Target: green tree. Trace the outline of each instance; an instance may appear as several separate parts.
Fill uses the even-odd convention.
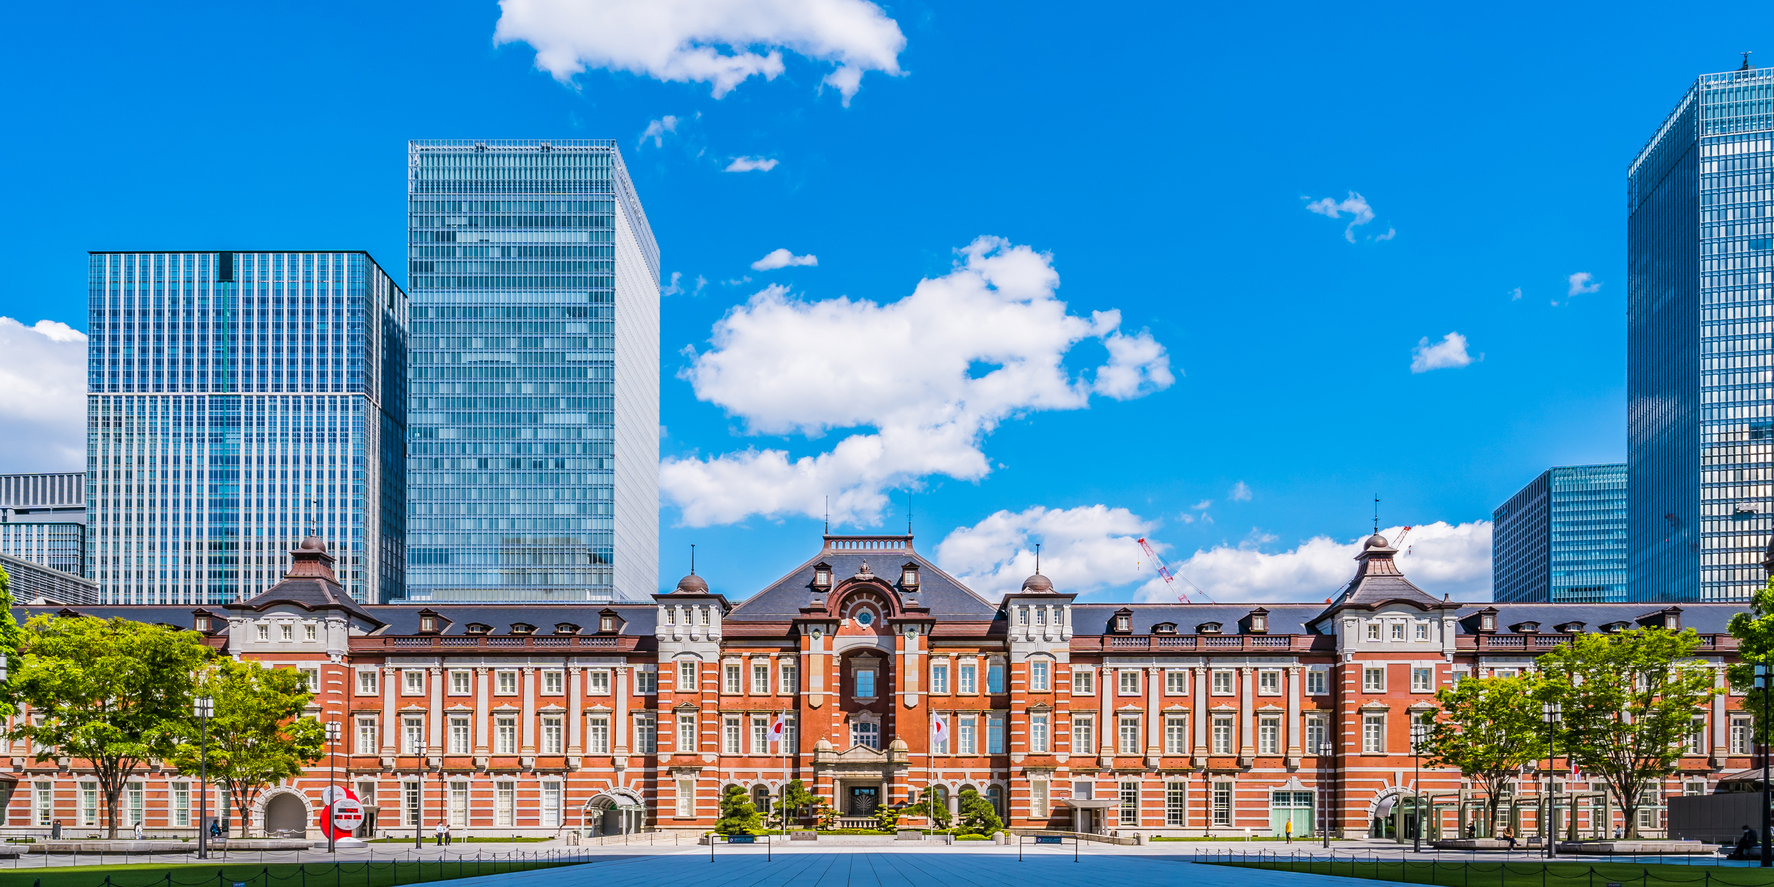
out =
[[[1468,678],[1438,692],[1439,709],[1429,721],[1423,757],[1434,765],[1457,768],[1480,785],[1486,793],[1486,831],[1495,826],[1499,805],[1510,782],[1522,768],[1545,756],[1546,738],[1540,714],[1537,679],[1529,677]]]
[[[715,831],[725,835],[753,833],[761,827],[761,818],[745,789],[738,785],[728,785],[720,801],[720,817],[715,826]]]
[[[1748,609],[1733,616],[1729,624],[1730,633],[1737,638],[1739,663],[1729,667],[1727,672],[1731,685],[1742,688],[1753,688],[1753,669],[1756,664],[1774,665],[1774,578],[1768,584],[1754,595]],[[1742,708],[1752,713],[1756,719],[1753,736],[1761,736],[1765,716],[1760,693],[1750,692],[1741,700]]]
[[[200,678],[200,691],[214,699],[214,713],[207,725],[207,741],[191,729],[170,759],[181,774],[196,775],[206,768],[210,780],[227,789],[241,820],[241,837],[247,837],[252,807],[266,788],[301,774],[306,766],[321,759],[325,751],[325,727],[315,718],[303,715],[314,695],[301,672],[288,668],[267,668],[259,663],[220,658]],[[200,755],[201,747],[207,747],[206,763]]]
[[[13,614],[14,599],[10,593],[10,575],[0,567],[0,655],[4,655],[8,673],[15,673],[19,664],[18,653],[22,639],[22,631]],[[8,700],[0,699],[0,714],[12,714],[17,708]]]
[[[109,837],[116,838],[120,822],[118,799],[129,778],[146,763],[170,758],[191,719],[191,702],[199,668],[214,655],[198,633],[121,619],[102,620],[90,617],[53,618],[42,614],[29,620],[21,634],[19,663],[4,691],[9,702],[29,706],[28,717],[16,720],[8,738],[29,740],[37,749],[36,762],[67,756],[91,769],[105,803]]]
[[[808,811],[817,807],[820,800],[817,796],[807,790],[802,780],[796,779],[786,784],[783,788],[777,807],[778,816],[781,827],[788,828]]]
[[[963,788],[959,796],[959,823],[964,834],[992,835],[1003,829],[1003,822],[989,801],[978,793],[973,787]]]
[[[1674,771],[1692,731],[1696,707],[1715,694],[1712,671],[1685,663],[1699,642],[1692,629],[1679,632],[1654,627],[1607,634],[1580,634],[1540,658],[1543,698],[1561,704],[1563,720],[1555,749],[1606,784],[1623,814],[1628,838],[1637,836],[1637,813],[1646,791],[1656,791],[1656,782]]]

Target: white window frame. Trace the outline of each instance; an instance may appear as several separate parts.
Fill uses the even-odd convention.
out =
[[[1435,670],[1433,666],[1426,667],[1422,666],[1413,666],[1411,673],[1411,689],[1413,693],[1428,693],[1434,691],[1434,678]]]
[[[607,755],[611,753],[611,741],[610,718],[605,714],[595,714],[588,717],[587,722],[586,753],[596,755]]]
[[[1364,665],[1362,669],[1362,689],[1364,693],[1386,693],[1386,680],[1387,666],[1383,665]]]
[[[541,695],[565,695],[565,670],[556,669],[546,669],[541,671]]]
[[[1305,695],[1327,695],[1329,691],[1329,669],[1324,667],[1312,667],[1305,670]]]
[[[586,671],[587,685],[587,695],[596,696],[607,696],[611,695],[612,682],[610,669],[599,668]]]
[[[1172,755],[1184,755],[1189,753],[1190,747],[1190,738],[1188,732],[1188,715],[1184,713],[1165,713],[1164,718],[1165,753]]]
[[[378,671],[373,668],[361,668],[356,670],[356,696],[378,696]]]
[[[448,695],[453,696],[471,696],[473,692],[473,672],[469,669],[450,669],[449,673],[450,681]]]
[[[448,731],[449,753],[456,755],[466,755],[471,754],[473,749],[472,730],[472,721],[469,715],[451,714],[448,720]]]
[[[1029,691],[1034,692],[1046,692],[1050,690],[1050,680],[1051,664],[1048,660],[1040,658],[1034,658],[1029,661]]]
[[[1185,669],[1165,669],[1165,696],[1187,696],[1189,689],[1189,671]]]
[[[1386,712],[1364,712],[1361,716],[1362,742],[1363,754],[1385,754],[1387,750],[1386,733]]]
[[[1282,671],[1278,669],[1259,669],[1257,673],[1258,695],[1263,696],[1281,696],[1283,691]]]
[[[770,677],[771,669],[768,660],[753,660],[751,667],[751,695],[766,696],[771,695],[770,684]]]
[[[564,728],[562,715],[543,715],[540,720],[540,735],[541,743],[540,754],[557,755],[564,753]]]
[[[1232,696],[1236,694],[1236,671],[1231,669],[1212,669],[1210,676],[1210,693],[1214,696]]]
[[[949,673],[950,669],[947,660],[937,659],[932,661],[930,673],[930,693],[934,695],[948,695],[950,691]]]
[[[520,672],[515,669],[495,669],[494,674],[494,696],[518,696],[521,692],[521,679]]]
[[[1086,713],[1074,712],[1071,716],[1071,732],[1072,752],[1078,754],[1096,754],[1095,717],[1093,713]]]
[[[1037,712],[1029,714],[1029,749],[1030,753],[1048,754],[1050,744],[1048,727],[1049,723],[1048,714],[1043,712]]]
[[[1136,697],[1141,695],[1141,677],[1142,669],[1134,668],[1122,668],[1117,670],[1117,696],[1128,697]]]
[[[1094,677],[1094,671],[1088,667],[1072,669],[1071,694],[1077,696],[1095,696]]]
[[[425,671],[421,669],[402,669],[401,674],[402,682],[401,696],[408,696],[421,697],[425,695]]]

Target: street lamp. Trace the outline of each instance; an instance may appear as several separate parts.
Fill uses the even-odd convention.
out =
[[[1415,769],[1413,788],[1413,852],[1421,852],[1421,838],[1424,826],[1424,817],[1421,803],[1420,780],[1420,766],[1422,749],[1427,740],[1428,725],[1415,717],[1411,724],[1410,737]]]
[[[1765,664],[1756,664],[1754,668],[1754,686],[1761,690],[1762,702],[1761,721],[1762,768],[1763,772],[1762,789],[1760,844],[1760,866],[1766,868],[1774,864],[1774,846],[1769,839],[1770,822],[1769,749],[1768,731],[1770,668]]]
[[[328,806],[329,814],[340,798],[340,793],[337,787],[336,774],[336,748],[341,732],[341,726],[336,720],[325,724],[326,735],[330,748]],[[327,821],[325,828],[328,838],[328,853],[336,852],[335,824]]]
[[[200,721],[201,726],[200,739],[200,811],[198,845],[198,858],[202,859],[207,858],[207,841],[208,833],[207,810],[208,785],[207,780],[207,721],[214,713],[214,699],[207,695],[200,695],[194,699],[193,713]]]
[[[1321,785],[1320,795],[1321,805],[1323,809],[1323,820],[1321,825],[1322,847],[1329,849],[1330,827],[1330,820],[1332,813],[1332,808],[1328,793],[1330,785],[1329,775],[1334,773],[1334,763],[1331,759],[1335,748],[1329,740],[1322,740],[1317,749],[1320,763],[1326,770],[1326,778]]]
[[[418,758],[418,765],[419,777],[415,782],[415,788],[416,794],[414,806],[415,824],[415,848],[422,848],[423,792],[424,781],[423,773],[426,768],[427,747],[424,740],[420,738],[415,741],[414,751]]]
[[[1546,857],[1551,858],[1556,856],[1557,832],[1556,799],[1557,787],[1555,769],[1555,743],[1557,726],[1562,716],[1562,706],[1557,701],[1548,701],[1543,704],[1542,717],[1547,729],[1548,747],[1548,768],[1547,772],[1548,792],[1547,826],[1542,830],[1547,834],[1546,849]]]

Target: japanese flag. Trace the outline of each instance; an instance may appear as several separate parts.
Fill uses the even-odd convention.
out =
[[[769,733],[769,743],[776,744],[780,742],[785,734],[786,726],[785,718],[783,714],[779,713],[772,724]]]
[[[946,741],[948,737],[948,729],[946,720],[942,715],[938,715],[933,718],[932,724],[933,726],[933,734],[936,739]]]

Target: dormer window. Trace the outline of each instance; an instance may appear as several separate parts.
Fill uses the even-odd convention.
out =
[[[610,614],[605,614],[600,616],[599,629],[600,633],[614,633],[616,629],[616,623],[615,616]]]
[[[205,610],[199,610],[194,612],[193,619],[193,629],[198,632],[207,634],[212,631],[212,617],[210,613]]]
[[[1265,633],[1268,629],[1266,610],[1260,609],[1252,612],[1249,617],[1249,631],[1252,633]]]
[[[1616,621],[1602,625],[1601,630],[1608,633],[1616,633],[1627,629],[1629,623],[1622,621]]]
[[[909,562],[902,566],[901,587],[908,590],[915,590],[919,584],[918,565],[914,562]]]
[[[535,626],[526,623],[518,622],[511,625],[510,630],[510,634],[515,635],[529,635],[535,633]]]
[[[555,634],[560,635],[576,635],[580,629],[579,625],[565,622],[555,624]]]
[[[822,591],[830,589],[832,585],[832,577],[830,565],[823,563],[815,565],[813,583],[814,587]]]
[[[466,633],[472,635],[485,635],[490,633],[492,629],[490,625],[479,623],[469,623],[465,628]]]
[[[1222,633],[1222,623],[1216,622],[1205,622],[1198,624],[1196,630],[1198,634],[1218,634]]]
[[[1176,627],[1175,623],[1164,622],[1153,625],[1152,632],[1155,634],[1165,634],[1172,635],[1176,633]]]
[[[420,631],[424,633],[436,632],[436,617],[433,615],[423,615],[420,619]]]
[[[1575,621],[1565,623],[1555,626],[1556,630],[1562,633],[1575,634],[1584,632],[1585,622]]]
[[[1480,614],[1480,631],[1495,632],[1497,624],[1495,612],[1484,612]]]
[[[1511,626],[1511,631],[1516,633],[1527,634],[1537,634],[1540,630],[1538,622],[1528,621],[1527,622],[1517,623]]]
[[[1117,613],[1114,617],[1113,621],[1114,631],[1118,633],[1127,633],[1131,632],[1131,613]]]

